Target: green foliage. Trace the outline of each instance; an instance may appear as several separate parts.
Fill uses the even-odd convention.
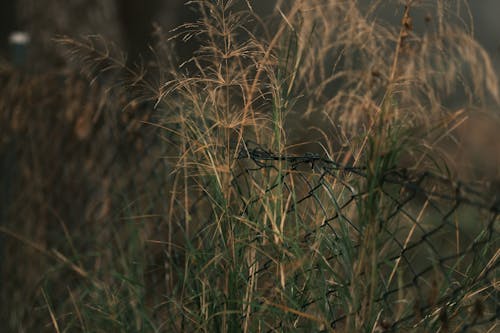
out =
[[[91,332],[225,332],[304,331],[381,332],[389,330],[428,331],[469,328],[476,331],[493,326],[490,272],[496,263],[494,222],[499,218],[483,205],[467,207],[468,215],[448,206],[470,201],[433,196],[434,189],[457,190],[455,185],[411,176],[435,172],[451,176],[454,165],[439,153],[438,139],[451,136],[463,114],[444,108],[441,95],[458,69],[439,68],[442,59],[458,57],[453,47],[442,53],[438,52],[462,32],[454,26],[420,35],[412,31],[410,17],[417,8],[410,0],[404,9],[402,26],[392,27],[375,18],[377,4],[366,7],[351,1],[298,1],[278,6],[268,22],[257,16],[245,1],[192,1],[203,19],[180,27],[178,39],[200,38],[200,48],[190,61],[178,67],[169,55],[148,72],[127,67],[125,60],[114,58],[106,46],[61,39],[91,75],[100,70],[95,90],[82,96],[92,101],[76,121],[66,104],[40,104],[36,125],[42,127],[43,110],[62,108],[69,122],[56,117],[52,121],[74,138],[76,163],[67,159],[69,176],[64,176],[64,168],[46,185],[38,183],[50,167],[27,169],[24,188],[42,194],[28,203],[34,214],[22,213],[26,229],[1,225],[1,232],[32,249],[46,262],[32,272],[21,271],[11,283],[27,280],[35,286],[36,312],[10,316],[10,327],[38,329]],[[69,182],[66,191],[75,192],[71,181],[85,165],[84,185],[89,187],[76,218],[63,208],[68,204],[65,189],[56,186],[58,180]],[[20,163],[46,161],[45,152],[53,159],[69,146],[57,147],[52,151],[33,147],[33,156],[20,154]],[[301,151],[312,131],[321,133],[322,139],[312,143],[319,153]],[[12,82],[3,88],[9,95],[30,94]],[[472,78],[475,90],[494,95],[490,77],[486,88]],[[59,223],[64,238],[47,222],[63,210]],[[37,234],[27,237],[37,223],[56,235]],[[36,206],[58,206],[45,216],[37,216]],[[468,236],[461,233],[476,218],[480,220]],[[80,102],[68,88],[67,104]],[[160,41],[157,50],[170,50],[168,41]],[[10,259],[10,267],[31,252]],[[314,123],[298,136],[308,118]],[[480,65],[478,58],[468,57],[469,65]],[[32,107],[12,100],[8,102],[21,108]],[[28,132],[40,139],[48,132]],[[34,282],[26,277],[45,272]],[[9,136],[16,137],[16,129],[9,128]]]

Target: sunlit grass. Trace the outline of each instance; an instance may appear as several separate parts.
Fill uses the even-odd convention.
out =
[[[461,210],[452,210],[454,201],[414,192],[407,185],[453,193],[455,185],[434,180],[421,184],[412,175],[430,172],[454,179],[458,166],[442,152],[441,140],[454,140],[455,131],[465,120],[463,108],[479,107],[487,99],[498,100],[498,84],[484,51],[454,21],[453,10],[435,6],[441,21],[429,24],[425,32],[414,32],[411,15],[420,9],[412,0],[399,7],[402,23],[395,27],[376,18],[378,2],[363,6],[354,1],[279,1],[268,22],[256,16],[247,1],[193,1],[191,5],[202,13],[202,20],[179,27],[177,40],[199,38],[200,47],[190,60],[177,61],[171,56],[162,59],[160,50],[171,50],[170,41],[160,40],[157,64],[150,68],[131,68],[96,38],[83,43],[66,37],[60,40],[94,80],[104,86],[102,95],[95,91],[85,119],[89,129],[73,128],[80,141],[117,142],[127,158],[116,160],[89,144],[91,160],[86,163],[92,177],[103,177],[92,212],[82,220],[84,227],[72,229],[73,220],[58,221],[65,237],[46,246],[42,235],[36,243],[2,225],[2,233],[39,252],[51,269],[37,281],[37,306],[30,327],[60,331],[109,332],[195,332],[334,331],[338,332],[429,331],[458,331],[471,322],[471,332],[495,327],[491,320],[496,284],[489,271],[497,262],[492,217],[471,205],[468,218]],[[458,87],[457,77],[475,95],[456,110],[448,108],[445,101]],[[408,184],[394,182],[395,172],[407,172]],[[461,233],[479,219],[472,236]],[[320,139],[310,143],[309,133],[320,133]],[[462,73],[462,68],[475,68],[472,77]],[[303,122],[314,126],[300,128],[303,138],[295,135]],[[118,107],[109,105],[108,98],[119,100]],[[305,144],[315,149],[314,153],[302,150]],[[446,298],[460,284],[452,299]]]

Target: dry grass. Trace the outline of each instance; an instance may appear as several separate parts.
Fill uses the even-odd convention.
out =
[[[330,324],[338,316],[347,315],[334,331],[353,332],[381,332],[391,329],[456,331],[477,314],[468,310],[484,299],[483,313],[490,311],[487,295],[495,281],[470,288],[448,315],[437,301],[452,286],[442,274],[421,275],[425,285],[420,291],[403,288],[385,304],[379,300],[382,287],[403,286],[412,267],[400,260],[381,268],[378,259],[393,256],[395,249],[378,228],[382,219],[406,248],[432,227],[433,201],[428,198],[412,201],[413,221],[401,213],[393,219],[394,205],[379,187],[386,172],[403,166],[415,173],[430,170],[453,176],[464,171],[447,156],[471,110],[484,109],[489,102],[500,103],[497,79],[487,55],[464,28],[465,2],[422,1],[390,2],[323,1],[317,0],[277,1],[274,13],[265,20],[255,14],[250,2],[225,0],[190,2],[202,13],[200,21],[179,27],[176,39],[199,39],[200,47],[194,56],[181,64],[171,55],[171,41],[161,39],[156,49],[157,64],[150,68],[131,68],[97,39],[81,42],[66,38],[61,41],[95,79],[89,89],[84,81],[70,80],[68,74],[25,78],[3,72],[1,116],[5,117],[2,148],[17,140],[17,183],[1,230],[8,238],[3,252],[8,253],[3,276],[16,292],[1,291],[5,302],[14,295],[20,301],[10,314],[2,313],[13,330],[103,331],[200,331],[243,332],[333,330]],[[279,155],[308,152],[345,164],[364,168],[365,178],[345,172],[324,177],[316,170],[292,170],[289,161],[277,159],[272,169],[258,168],[240,156],[252,142]],[[470,257],[463,256],[450,275],[474,279]],[[447,231],[431,240],[458,249],[463,235]],[[396,25],[379,19],[380,6],[396,7],[401,22]],[[323,228],[326,212],[344,211],[343,219],[331,229]],[[429,313],[418,321],[418,292],[427,296]],[[484,249],[487,263],[475,277],[497,262],[494,248]],[[319,178],[324,182],[313,198],[297,205]],[[352,187],[361,194],[356,204],[339,209],[349,198]],[[25,258],[38,263],[6,278]],[[409,314],[415,317],[411,325],[391,326]],[[473,234],[479,238],[487,225],[485,217]],[[311,242],[301,241],[312,230],[317,230]],[[415,267],[426,263],[414,253]],[[456,232],[468,226],[457,220]],[[339,252],[339,260],[332,261],[328,255]],[[485,325],[470,328],[480,332]],[[63,86],[57,95],[51,90]],[[433,17],[421,16],[431,10]]]

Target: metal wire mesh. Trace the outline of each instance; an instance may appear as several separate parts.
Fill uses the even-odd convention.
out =
[[[375,188],[365,186],[370,175],[366,167],[347,166],[317,155],[288,156],[275,154],[251,143],[239,153],[246,166],[235,178],[256,178],[266,174],[275,180],[260,196],[241,192],[242,197],[247,197],[246,211],[269,193],[281,187],[285,196],[294,195],[287,211],[289,219],[304,225],[315,225],[310,222],[318,219],[322,222],[304,233],[302,242],[309,245],[326,232],[331,235],[328,246],[321,248],[336,274],[322,272],[328,278],[334,279],[327,291],[332,329],[340,326],[362,308],[347,312],[344,304],[336,302],[336,295],[355,282],[343,266],[343,251],[351,250],[350,258],[359,258],[363,253],[362,247],[367,245],[366,236],[375,238],[377,270],[375,300],[380,306],[381,316],[379,323],[381,331],[399,331],[405,328],[447,329],[451,327],[460,332],[494,328],[499,312],[497,277],[498,261],[498,226],[499,202],[492,194],[484,191],[484,184],[480,187],[453,181],[429,172],[418,173],[400,169],[388,170],[381,175]],[[379,206],[372,216],[364,215],[366,201],[376,194]],[[301,311],[305,311],[325,298],[313,299],[308,294],[304,295]],[[275,264],[267,259],[254,274],[265,274]],[[348,237],[352,243],[352,249],[344,248]],[[375,234],[369,226],[376,223]]]

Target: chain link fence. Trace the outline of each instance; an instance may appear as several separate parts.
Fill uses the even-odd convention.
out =
[[[326,259],[332,271],[317,266],[317,277],[328,279],[327,297],[318,299],[310,296],[315,292],[308,290],[304,293],[300,311],[308,312],[318,302],[326,302],[332,329],[343,327],[344,323],[361,314],[365,305],[360,301],[359,308],[348,311],[338,296],[357,283],[363,283],[363,275],[375,271],[377,275],[370,278],[373,285],[373,296],[380,310],[379,327],[381,331],[400,331],[410,329],[462,332],[495,330],[500,310],[498,283],[499,202],[497,193],[486,184],[468,184],[427,172],[414,172],[404,169],[387,170],[376,177],[368,167],[344,165],[312,153],[299,156],[279,155],[250,143],[241,152],[239,158],[245,165],[242,172],[234,177],[239,183],[258,182],[261,177],[272,178],[271,185],[258,195],[242,190],[241,195],[246,198],[245,211],[250,210],[272,192],[280,191],[285,198],[292,198],[287,209],[287,219],[299,225],[312,226],[302,234],[303,247],[314,248],[315,242],[325,243],[320,255]],[[263,275],[273,271],[276,264],[272,259],[255,263],[259,268],[253,273]],[[345,263],[357,258],[363,266],[360,275],[354,281],[351,267],[346,267]],[[365,261],[360,258],[367,254],[367,244],[373,244],[372,257]],[[373,199],[373,206],[366,206]],[[299,273],[294,279],[302,279]]]

